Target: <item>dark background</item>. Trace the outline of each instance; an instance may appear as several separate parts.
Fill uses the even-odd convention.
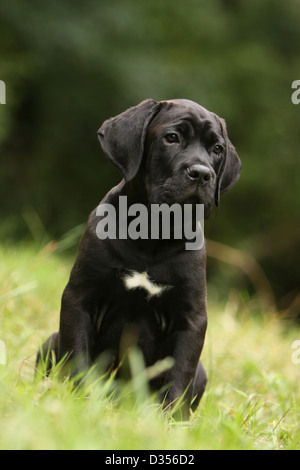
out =
[[[7,89],[6,105],[0,105],[0,238],[4,244],[27,240],[41,244],[56,240],[62,240],[60,247],[75,247],[89,213],[98,203],[110,187],[118,183],[120,175],[101,151],[96,132],[104,120],[147,98],[157,99],[187,98],[197,102],[225,118],[230,138],[236,147],[243,163],[240,181],[222,200],[220,206],[206,223],[205,231],[208,239],[222,243],[217,248],[208,244],[209,264],[208,276],[222,296],[234,279],[241,294],[251,296],[267,289],[276,299],[276,308],[287,316],[296,316],[299,311],[299,146],[300,105],[291,103],[292,82],[300,78],[300,2],[296,0],[163,0],[92,0],[65,2],[60,1],[15,0],[0,3],[0,79],[5,81]],[[236,248],[231,257],[227,247]]]

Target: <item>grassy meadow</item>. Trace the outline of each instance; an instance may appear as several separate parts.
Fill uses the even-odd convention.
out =
[[[112,379],[107,382],[92,376],[86,390],[74,391],[70,382],[60,382],[55,372],[46,380],[34,380],[35,353],[42,341],[58,327],[60,300],[72,263],[72,258],[54,250],[55,246],[51,244],[42,249],[26,246],[0,246],[0,339],[6,346],[6,364],[0,364],[0,449],[66,449],[145,450],[247,449],[296,449],[300,447],[300,365],[292,362],[292,343],[300,337],[300,330],[288,320],[259,312],[234,291],[229,292],[226,305],[220,305],[209,297],[209,325],[203,356],[203,362],[209,377],[207,389],[200,406],[188,422],[176,422],[169,416],[164,416],[154,398],[148,395],[142,376],[138,371],[130,384],[122,386],[118,394],[112,391]]]

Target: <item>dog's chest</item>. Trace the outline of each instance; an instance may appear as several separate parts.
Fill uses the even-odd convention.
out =
[[[130,324],[133,321],[140,321],[143,316],[148,319],[147,321],[156,325],[161,331],[166,332],[172,323],[167,318],[166,312],[161,307],[161,303],[164,299],[164,294],[174,287],[165,283],[154,281],[146,271],[140,272],[132,270],[123,272],[119,277],[119,287],[115,293],[114,297],[109,300],[101,309],[97,317],[96,328],[98,333],[102,327],[103,322],[110,317],[112,312],[122,312],[122,322],[127,318]]]
[[[141,289],[146,293],[148,301],[152,298],[162,296],[164,292],[168,291],[172,286],[160,283],[155,282],[151,279],[146,271],[142,272],[132,271],[129,273],[127,273],[122,276],[122,281],[126,290],[130,291],[138,289]]]

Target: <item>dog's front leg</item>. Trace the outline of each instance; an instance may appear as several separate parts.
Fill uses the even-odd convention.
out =
[[[169,387],[164,397],[163,402],[165,410],[172,409],[180,398],[182,402],[176,413],[176,417],[183,419],[189,419],[191,403],[193,397],[194,381],[204,341],[206,329],[206,315],[195,320],[189,329],[177,333],[176,338],[174,343],[173,356],[175,363],[173,367],[166,376],[165,383]]]
[[[81,296],[79,291],[69,284],[68,284],[63,294],[62,299],[60,322],[59,341],[59,360],[65,359],[66,363],[70,364],[72,377],[77,376],[80,381],[80,376],[90,367],[93,357],[93,351],[95,343],[96,332],[92,320],[92,314],[90,306],[85,296]]]

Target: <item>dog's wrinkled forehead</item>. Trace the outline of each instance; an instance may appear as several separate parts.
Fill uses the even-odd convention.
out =
[[[190,100],[184,99],[175,99],[173,100],[168,100],[164,102],[168,106],[173,109],[175,113],[186,113],[192,115],[201,119],[210,118],[212,117],[212,113],[197,103]]]
[[[150,126],[152,130],[157,131],[163,126],[174,125],[181,123],[179,122],[187,121],[196,130],[213,129],[217,132],[220,131],[220,124],[215,115],[200,105],[192,101],[183,99],[175,99],[175,100],[162,101],[162,107],[160,111],[153,120]]]

